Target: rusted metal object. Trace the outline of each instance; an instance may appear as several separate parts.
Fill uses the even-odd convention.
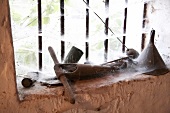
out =
[[[114,67],[108,66],[93,65],[89,64],[77,64],[71,63],[69,64],[56,64],[54,67],[54,69],[57,73],[58,68],[64,69],[63,70],[63,74],[70,80],[76,80],[87,79],[92,78],[99,77],[99,76],[104,74],[113,72],[115,69]]]
[[[33,84],[37,81],[30,78],[24,78],[21,82],[21,84],[24,86],[22,87],[29,88],[33,86]]]
[[[80,59],[83,54],[83,52],[79,49],[74,46],[72,46],[72,47],[64,60],[64,63],[77,63]]]
[[[65,94],[67,102],[68,101],[72,104],[76,103],[75,102],[75,99],[74,94],[68,82],[68,80],[60,67],[56,67],[58,68],[55,68],[55,71],[56,75],[58,78],[62,83],[65,89]],[[55,65],[59,64],[58,60],[52,47],[49,47],[48,49],[51,56],[53,60]]]
[[[148,45],[142,52],[137,60],[138,60],[138,66],[141,68],[138,68],[142,71],[143,71],[144,74],[152,75],[156,75],[156,76],[168,73],[169,71],[160,55],[155,45],[154,46],[154,42],[155,30],[152,30],[151,33],[150,41]]]
[[[38,77],[39,79],[39,74],[41,73],[38,72],[28,72],[23,78],[21,82],[21,83],[24,88],[29,88],[35,85],[34,84],[36,81],[37,83]]]
[[[63,64],[59,63],[56,56],[54,51],[52,47],[49,47],[48,49],[53,60],[55,65],[54,68],[57,77],[63,84],[65,89],[65,93],[68,101],[73,104],[75,103],[75,101],[74,94],[68,81],[69,80],[76,80],[99,77],[101,75],[115,71],[115,67],[109,66],[96,65],[86,64],[69,63],[65,63]],[[67,58],[66,61],[67,62],[72,62],[72,59],[74,61],[73,62],[77,62],[80,58],[82,54],[82,52],[79,56],[74,59]],[[73,54],[72,53],[72,52],[70,53],[72,58],[75,56],[73,55],[77,55],[78,54]],[[75,52],[73,52],[73,53],[77,53]],[[69,56],[70,58],[70,55],[68,55]],[[80,51],[79,49],[78,51]],[[71,60],[68,60],[69,59]]]

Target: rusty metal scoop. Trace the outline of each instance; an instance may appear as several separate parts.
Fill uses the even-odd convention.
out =
[[[157,75],[162,75],[168,73],[169,71],[160,55],[157,49],[154,44],[154,42],[155,30],[152,30],[151,33],[150,41],[146,48],[144,49],[140,55],[137,60],[138,60],[138,66],[142,69],[142,73],[145,74],[159,76]]]

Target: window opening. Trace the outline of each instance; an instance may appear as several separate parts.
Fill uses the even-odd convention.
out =
[[[17,75],[23,75],[23,73],[31,71],[36,71],[38,68],[37,63],[38,65],[38,58],[37,60],[38,55],[37,54],[38,52],[37,47],[38,49],[37,40],[37,33],[38,29],[37,24],[37,1],[29,0],[23,2],[22,0],[16,0],[18,1],[13,0],[9,0],[10,5],[11,17],[12,30],[13,40],[13,44],[14,46],[16,71]],[[24,12],[23,10],[24,8]]]
[[[126,45],[128,48],[132,48],[131,47],[136,49],[136,50],[140,52],[141,50],[141,35],[143,31],[142,25],[143,17],[143,10],[145,1],[141,2],[143,3],[136,1],[128,1],[128,2],[125,7],[127,7],[127,16],[126,31],[126,35],[125,33],[126,39]],[[150,31],[148,29],[148,31],[146,33]]]
[[[52,62],[48,50],[48,46],[52,46],[56,52],[56,54],[60,61],[58,62],[62,62],[65,56],[72,46],[76,46],[82,50],[85,54],[83,58],[81,58],[80,63],[84,63],[86,61],[91,61],[100,64],[104,62],[118,58],[123,55],[127,47],[131,47],[137,49],[140,53],[140,50],[144,48],[145,39],[148,32],[143,33],[142,29],[145,29],[146,19],[147,18],[146,13],[147,3],[139,1],[134,2],[125,0],[104,0],[106,1],[100,0],[88,0],[84,1],[76,0],[36,0],[27,0],[23,2],[22,0],[14,1],[16,0],[10,0],[11,14],[12,19],[11,19],[13,34],[13,39],[14,45],[17,76],[27,74],[28,72],[39,71],[48,76],[55,76],[53,68],[53,60]],[[24,13],[22,10],[24,7]]]

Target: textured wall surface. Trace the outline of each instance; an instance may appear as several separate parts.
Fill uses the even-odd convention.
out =
[[[73,87],[75,94],[76,100],[76,104],[73,105],[68,102],[64,100],[62,93],[57,93],[64,89],[60,87],[53,90],[56,95],[46,94],[48,95],[36,94],[31,94],[26,97],[24,101],[19,101],[16,88],[15,78],[14,55],[11,32],[8,0],[0,0],[0,62],[0,113],[59,113],[63,112],[68,113],[170,113],[170,77],[170,72],[165,75],[156,77],[147,77],[145,78],[119,82],[106,85],[99,85],[103,82],[100,78],[98,82],[88,81],[77,82]],[[156,25],[158,23],[164,25],[160,27],[155,28],[160,32],[160,37],[162,37],[162,40],[169,40],[169,26],[163,23],[170,17],[170,13],[167,12],[170,10],[169,4],[169,0],[163,0],[161,1],[157,0],[151,4],[153,7],[155,3],[157,9],[162,8],[162,10],[155,10],[158,12],[152,14],[151,23],[151,25]],[[94,87],[97,83],[100,87]],[[163,19],[160,15],[164,15]],[[155,19],[154,17],[161,17]],[[142,78],[143,75],[140,75]],[[105,79],[109,80],[110,78]]]
[[[10,25],[9,10],[8,1],[6,0],[1,0],[0,3],[0,112],[3,113],[9,112],[8,110],[10,106],[11,108],[12,109],[10,110],[15,111],[16,106],[20,103],[17,100],[16,86],[15,82],[14,59],[14,53],[12,44],[11,31]]]
[[[170,42],[169,37],[170,39],[170,34],[169,30],[170,30],[168,26],[170,26],[170,6],[169,8],[170,4],[170,0],[152,0],[154,1],[150,2],[149,7],[148,15],[150,27],[151,28],[155,29],[156,33],[155,38],[156,36],[156,40],[155,43],[160,52],[162,56],[166,61],[166,64],[167,62],[170,68],[170,59],[166,60],[166,58],[170,56]]]

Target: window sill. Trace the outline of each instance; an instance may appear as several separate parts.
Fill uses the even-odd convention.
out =
[[[111,74],[107,75],[97,78],[86,80],[80,80],[73,83],[72,81],[71,86],[75,95],[93,91],[95,90],[95,91],[102,88],[102,89],[104,88],[111,87],[117,84],[119,85],[122,84],[127,84],[127,85],[134,82],[141,81],[145,81],[155,77],[156,76],[142,75],[144,74],[130,73],[114,73],[116,74]],[[42,86],[39,82],[35,82],[35,83],[32,87],[28,88],[24,88],[21,84],[21,82],[18,82],[17,86],[18,90],[19,97],[20,101],[24,101],[37,99],[44,98],[48,98],[55,97],[53,98],[63,97],[64,99],[64,87],[62,86],[52,86],[50,87],[46,86]],[[104,94],[104,90],[100,90],[103,91]]]

